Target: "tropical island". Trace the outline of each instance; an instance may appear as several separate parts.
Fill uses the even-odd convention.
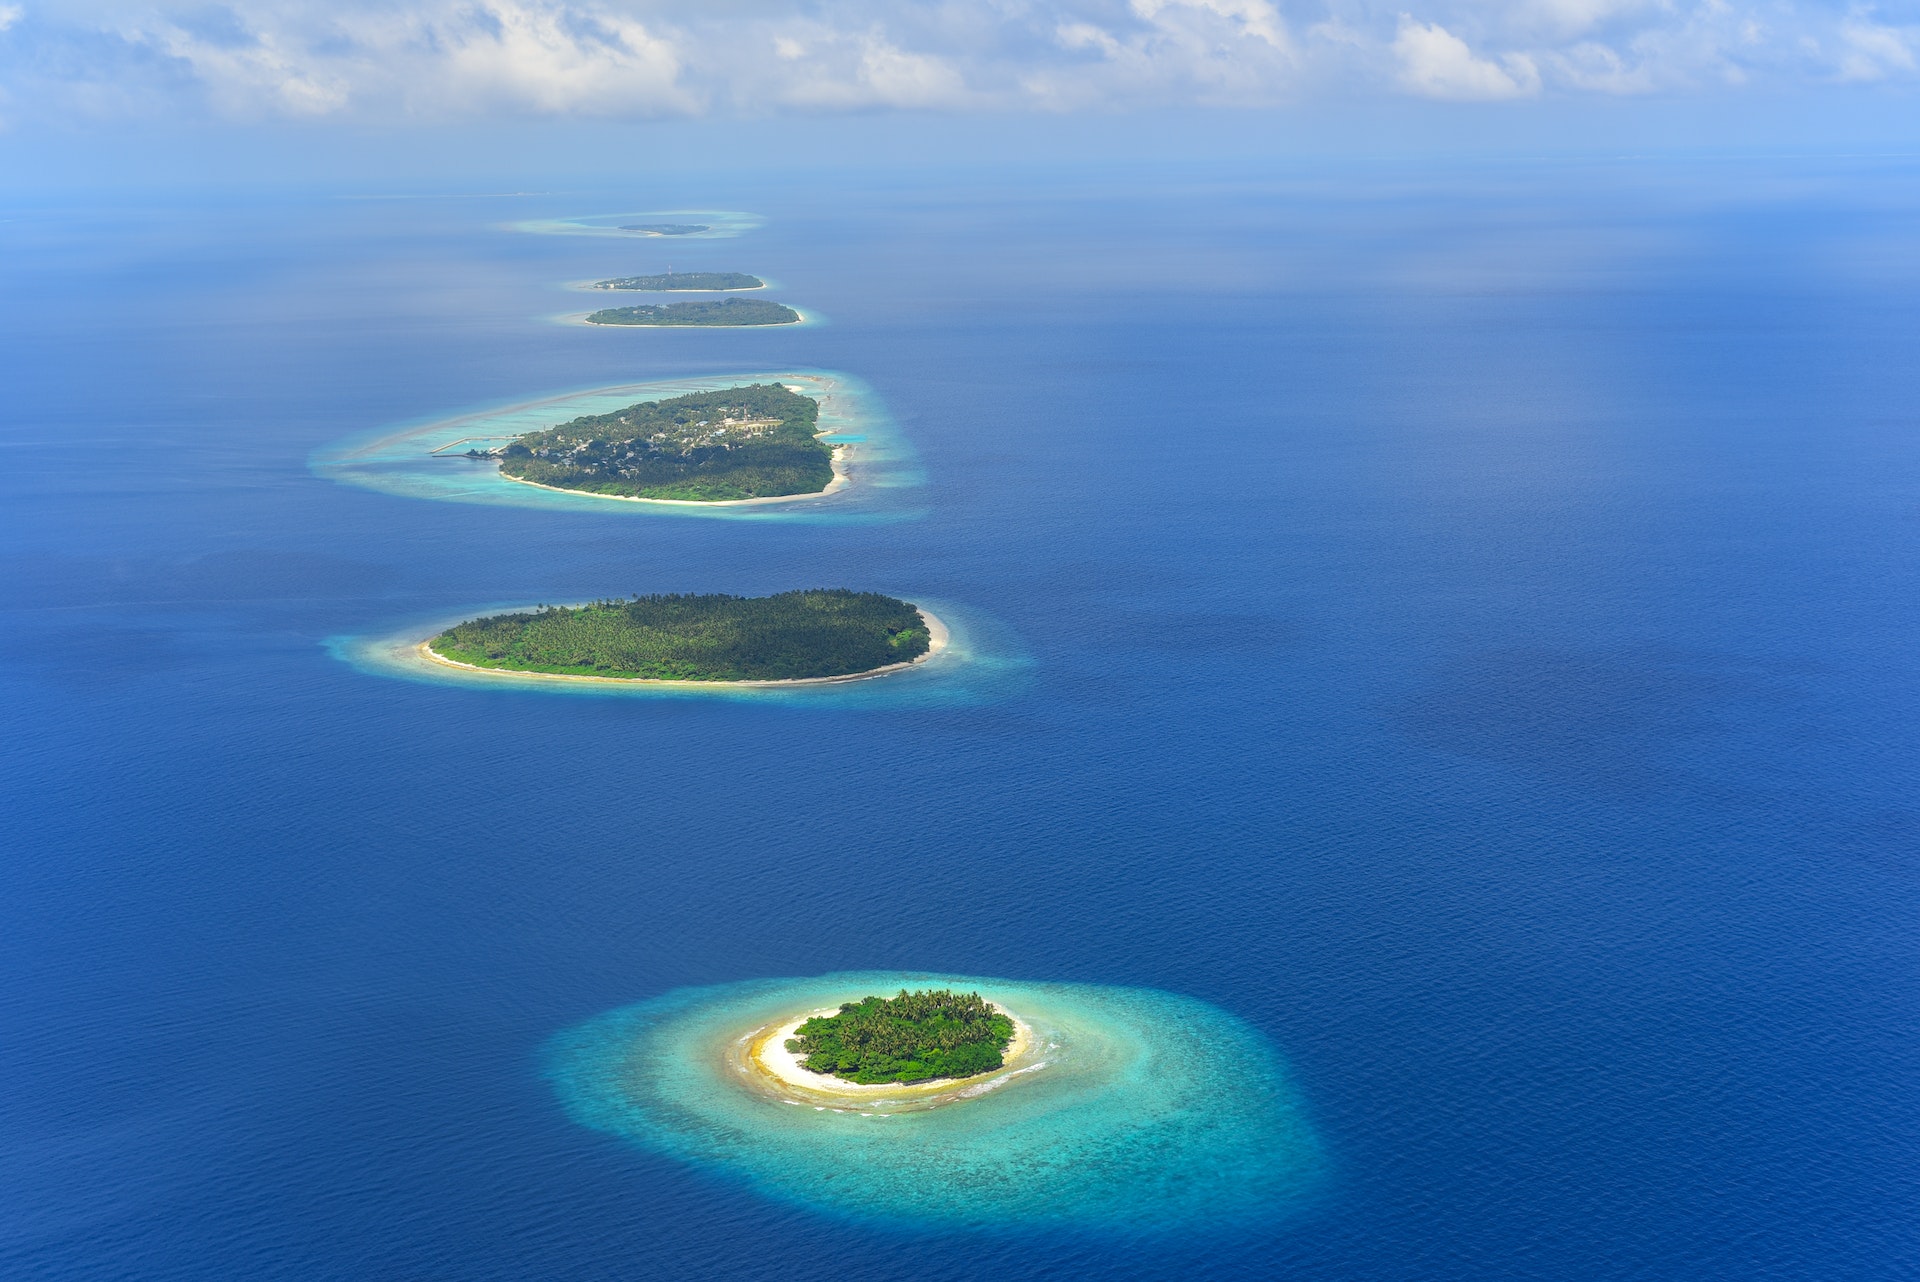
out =
[[[1334,1168],[1280,1049],[1260,1029],[1216,1006],[1170,992],[1112,985],[889,971],[741,981],[677,989],[608,1010],[549,1039],[539,1066],[572,1121],[670,1160],[732,1178],[791,1203],[839,1214],[958,1233],[1029,1229],[1131,1245],[1151,1234],[1264,1233],[1324,1195]],[[967,1077],[864,1085],[804,1068],[786,1045],[810,1019],[827,1019],[870,996],[927,988],[984,995],[1015,1027],[999,1068]],[[795,886],[794,920],[822,920],[800,884]]]
[[[422,644],[423,656],[441,663],[480,670],[619,680],[742,683],[836,680],[896,670],[932,653],[938,624],[910,603],[877,593],[835,588],[791,591],[764,597],[666,594],[597,601],[574,607],[548,606],[463,621]]]
[[[790,307],[767,300],[726,299],[640,305],[603,309],[590,313],[586,318],[587,323],[597,325],[682,327],[688,326],[736,327],[794,324],[801,320],[800,314]]]
[[[551,428],[525,434],[497,450],[468,449],[464,458],[498,460],[501,476],[525,483],[616,498],[694,502],[738,502],[820,493],[835,483],[834,448],[817,437],[819,402],[780,383],[748,385],[635,404],[604,414],[582,416]]]
[[[765,287],[765,282],[752,275],[736,272],[690,272],[674,273],[670,270],[666,273],[609,279],[595,282],[592,288],[601,289],[652,292],[757,290]]]
[[[659,223],[649,224],[623,225],[617,229],[624,231],[631,231],[653,236],[676,236],[693,235],[711,230],[709,225]]]
[[[856,1003],[842,1003],[837,1014],[810,1018],[801,1023],[784,1045],[808,1071],[862,1085],[907,1084],[977,1075],[1004,1067],[1004,1053],[1016,1034],[1014,1020],[974,992],[962,994],[950,989],[909,992],[903,988],[894,999],[869,996]]]

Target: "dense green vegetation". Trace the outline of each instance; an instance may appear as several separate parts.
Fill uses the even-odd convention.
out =
[[[797,323],[802,318],[796,311],[785,305],[762,299],[751,300],[732,298],[724,300],[689,301],[666,304],[649,304],[597,310],[585,318],[591,324],[637,326],[759,326]]]
[[[916,659],[930,649],[929,627],[913,605],[878,593],[815,588],[753,599],[728,595],[656,595],[492,616],[461,623],[428,642],[437,654],[457,662],[496,669],[640,679],[729,682],[846,676]]]
[[[736,272],[693,272],[668,273],[617,278],[595,282],[595,288],[654,292],[751,290],[763,288],[765,283],[755,276]]]
[[[857,1003],[842,1004],[837,1015],[808,1019],[785,1044],[807,1069],[862,1084],[911,1083],[934,1079],[964,1077],[1000,1068],[1015,1027],[1010,1019],[975,993],[959,994],[949,990],[901,991],[893,1000],[870,996]]]
[[[714,501],[820,493],[833,479],[832,448],[816,438],[819,403],[778,383],[738,387],[637,404],[606,414],[581,417],[549,429],[526,434],[499,451],[469,451],[468,457],[499,459],[502,474],[563,489],[630,497]]]
[[[709,225],[659,223],[657,224],[621,225],[620,230],[633,231],[658,236],[675,236],[696,234],[710,230]]]

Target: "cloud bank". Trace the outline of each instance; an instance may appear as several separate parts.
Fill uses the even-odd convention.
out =
[[[1319,97],[1389,95],[1452,101],[1516,102],[1555,96],[1724,94],[1750,87],[1920,82],[1920,6],[1702,0],[1445,0],[1276,2],[1271,0],[677,0],[252,0],[243,5],[165,0],[145,4],[0,2],[0,108],[7,116],[281,118],[442,121],[507,116],[642,118],[912,109],[1092,110],[1174,105],[1266,106]]]

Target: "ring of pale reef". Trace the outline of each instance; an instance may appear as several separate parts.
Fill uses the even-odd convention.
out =
[[[701,210],[677,210],[601,214],[521,220],[506,225],[514,230],[538,234],[589,235],[617,238],[662,247],[685,241],[736,237],[756,229],[765,221],[760,215],[741,211]]]
[[[1047,1228],[1148,1235],[1253,1227],[1285,1217],[1311,1196],[1323,1172],[1320,1148],[1273,1044],[1251,1026],[1211,1004],[1158,990],[881,972],[688,988],[602,1015],[556,1037],[547,1048],[546,1073],[574,1121],[789,1202],[852,1218],[941,1227],[1013,1230]],[[1016,1025],[1001,1068],[962,1079],[859,1085],[809,1071],[783,1049],[798,1022],[868,996],[929,987],[976,991]]]

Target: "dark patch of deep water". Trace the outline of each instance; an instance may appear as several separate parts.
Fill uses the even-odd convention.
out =
[[[1785,164],[1323,176],[1298,189],[1228,177],[1098,177],[1046,192],[931,179],[923,189],[634,190],[543,200],[12,207],[1,224],[0,846],[0,1274],[10,1278],[618,1277],[959,1278],[1125,1277],[1790,1279],[1899,1276],[1920,1250],[1916,1219],[1916,638],[1920,520],[1914,174]],[[868,1227],[789,1205],[569,1121],[541,1072],[555,1034],[677,988],[852,969],[916,969],[1184,993],[1243,1020],[1278,1048],[1327,1166],[1309,1203],[1273,1224],[1121,1244],[1079,1231],[1000,1235]],[[651,520],[406,499],[316,477],[312,452],[354,434],[577,389],[746,369],[837,369],[866,380],[926,472],[913,518],[874,525]],[[669,590],[761,592],[827,581],[970,604],[1004,625],[1031,660],[1011,697],[935,705],[568,699],[383,680],[335,660],[321,643],[484,602]],[[711,204],[766,217],[738,238],[673,246],[672,264],[763,272],[836,322],[786,334],[600,333],[542,321],[572,305],[560,283],[662,266],[653,245],[498,230],[512,221]]]

